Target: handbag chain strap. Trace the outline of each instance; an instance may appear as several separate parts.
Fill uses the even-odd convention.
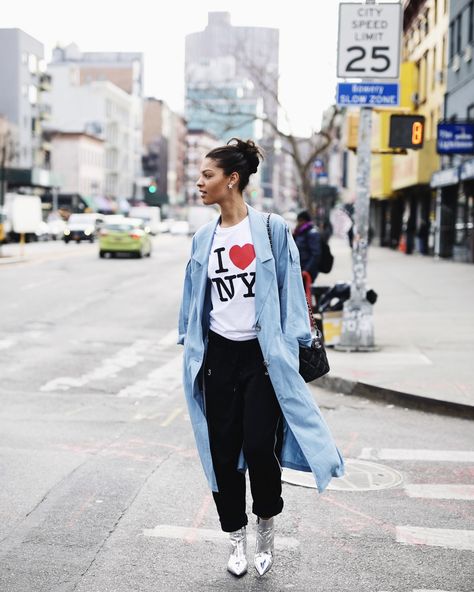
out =
[[[314,321],[313,312],[305,291],[305,298],[308,309],[310,320],[311,326],[312,324],[312,329],[319,339],[319,330],[316,326]],[[267,231],[271,249],[274,257],[273,246],[271,234],[270,219],[271,213],[269,213],[266,219]]]

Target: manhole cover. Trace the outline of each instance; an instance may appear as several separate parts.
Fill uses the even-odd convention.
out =
[[[379,490],[397,487],[403,482],[403,476],[397,471],[384,465],[362,460],[345,459],[345,477],[333,479],[327,487],[328,490],[347,491],[364,491]],[[316,489],[316,484],[312,473],[307,473],[285,468],[282,473],[282,481],[291,484]]]

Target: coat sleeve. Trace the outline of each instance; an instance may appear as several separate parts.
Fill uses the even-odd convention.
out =
[[[286,223],[282,220],[279,224],[274,224],[278,231],[273,234],[277,238],[275,242],[276,268],[280,303],[281,325],[283,334],[290,343],[298,344],[309,346],[311,342],[311,328],[307,303],[302,278],[298,249]]]
[[[192,296],[191,268],[192,266],[190,258],[186,266],[183,293],[179,314],[178,329],[178,344],[184,345],[184,341],[187,330],[189,314]],[[191,253],[191,257],[194,250],[194,238],[193,240]]]

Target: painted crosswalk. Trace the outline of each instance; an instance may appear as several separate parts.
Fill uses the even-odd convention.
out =
[[[396,542],[405,545],[420,545],[466,551],[474,551],[474,530],[437,528],[433,526],[403,525],[396,525]],[[474,451],[468,450],[454,450],[383,448],[363,448],[358,458],[366,460],[435,463],[454,463],[458,466],[462,463],[474,463]],[[411,498],[467,502],[474,502],[474,484],[468,483],[414,483],[404,482],[403,487],[407,496]],[[418,590],[413,592],[431,592]]]
[[[444,462],[467,462],[474,463],[474,450],[441,450],[419,449],[393,449],[383,448],[379,449],[371,448],[363,448],[358,458],[368,460],[390,460],[413,461],[424,461],[429,462],[433,461]]]
[[[61,376],[53,378],[40,387],[41,392],[59,392],[96,385],[118,377],[126,379],[130,375],[126,372],[143,363],[152,360],[156,361],[156,368],[137,381],[129,383],[117,393],[119,397],[133,397],[137,398],[167,394],[177,389],[181,384],[181,353],[176,346],[177,338],[177,330],[172,330],[156,341],[141,339],[137,340],[128,346],[120,349],[113,355],[100,360],[96,366],[82,373],[72,376]]]

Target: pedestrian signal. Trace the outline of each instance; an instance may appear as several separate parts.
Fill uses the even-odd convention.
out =
[[[423,146],[425,121],[425,117],[420,115],[413,115],[391,114],[390,119],[389,148],[421,149]]]

